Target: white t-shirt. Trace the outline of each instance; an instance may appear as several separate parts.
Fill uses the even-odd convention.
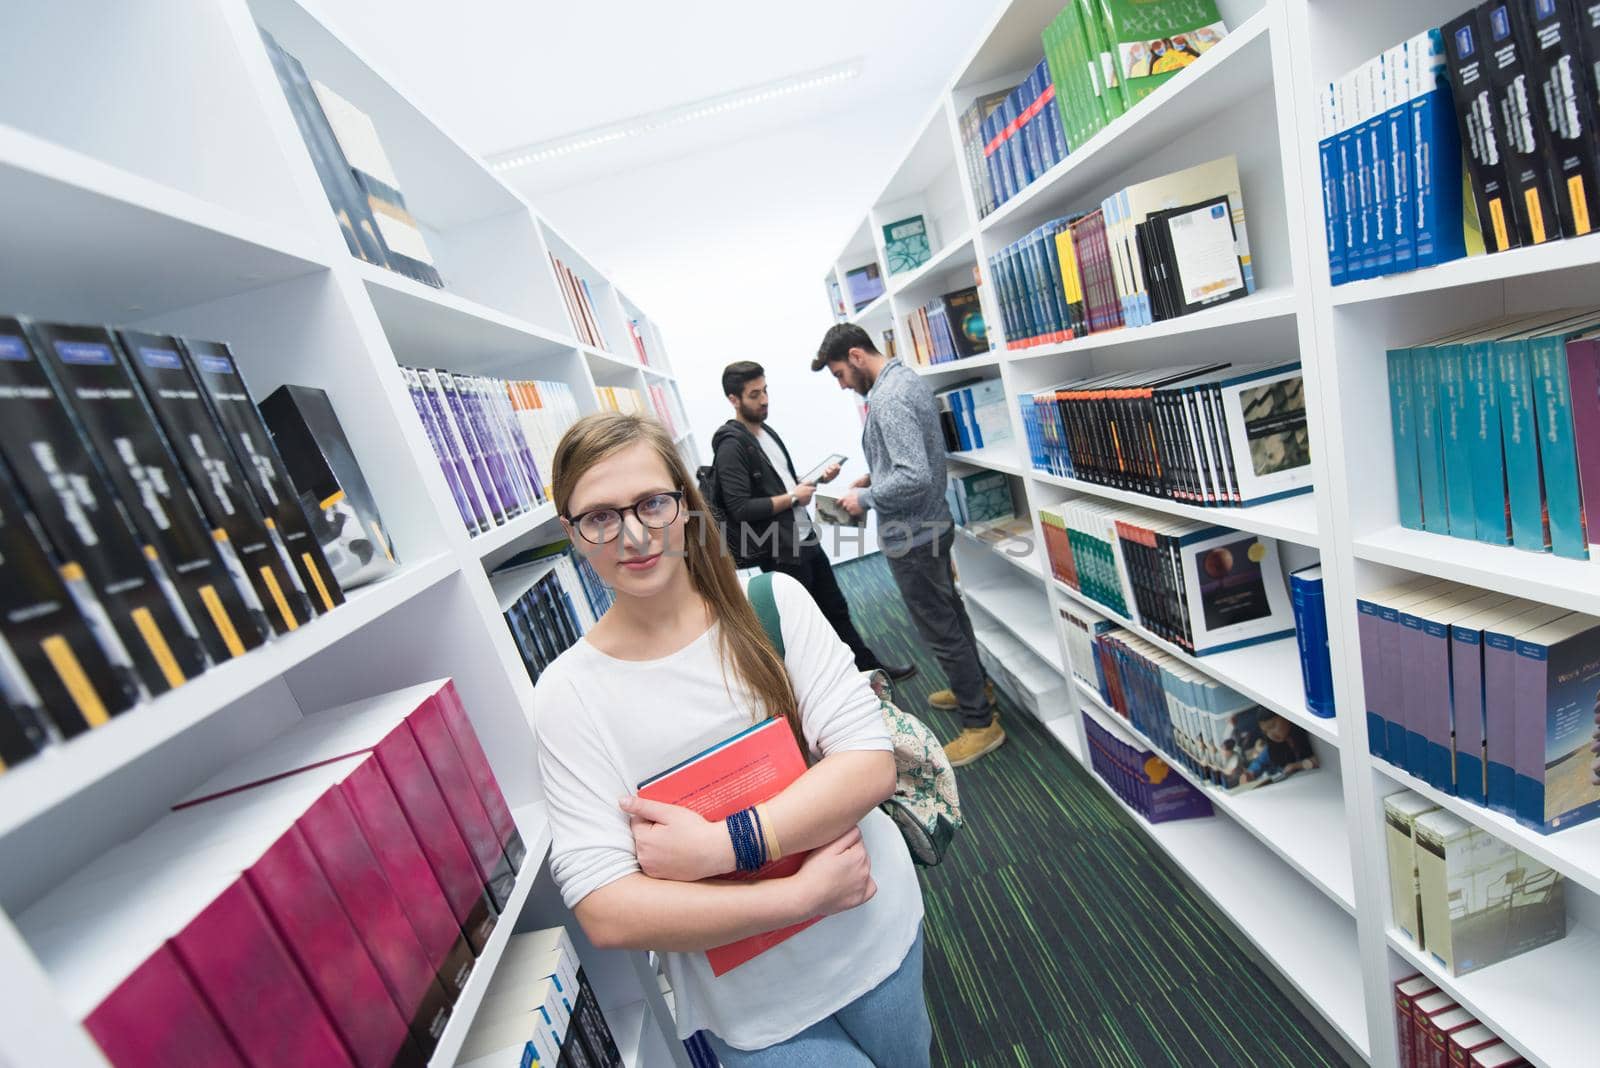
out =
[[[545,670],[535,689],[534,716],[553,839],[550,867],[569,909],[592,892],[639,869],[629,824],[616,801],[636,791],[638,783],[749,726],[758,719],[747,693],[730,700],[717,647],[717,624],[673,655],[650,661],[616,660],[582,639]],[[860,823],[878,893],[856,909],[830,916],[718,978],[713,976],[704,953],[662,954],[675,999],[678,1033],[682,1038],[707,1028],[736,1048],[758,1049],[786,1039],[847,1005],[894,973],[915,940],[923,913],[920,887],[906,846],[892,820],[875,808]],[[892,748],[875,695],[807,591],[789,575],[773,574],[773,591],[782,621],[786,665],[797,694],[805,737],[816,755]]]
[[[772,435],[763,428],[756,436],[769,460],[778,474],[787,492],[792,494],[797,485],[789,472],[787,460],[782,449]],[[811,537],[814,527],[806,506],[795,504],[793,510],[795,514],[796,530],[799,539],[802,543]]]

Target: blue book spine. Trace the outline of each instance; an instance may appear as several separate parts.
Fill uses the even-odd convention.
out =
[[[1406,750],[1405,702],[1403,696],[1403,670],[1399,654],[1402,632],[1399,609],[1378,605],[1379,633],[1377,644],[1383,664],[1380,681],[1380,700],[1385,728],[1385,758],[1396,766],[1404,767]]]
[[[1566,363],[1564,335],[1535,338],[1529,344],[1541,467],[1544,484],[1552,553],[1576,559],[1588,559],[1588,552],[1572,419],[1572,399]],[[1593,403],[1595,398],[1586,398],[1587,403]]]
[[[1424,631],[1427,621],[1422,617],[1402,611],[1399,615],[1399,642],[1397,663],[1403,708],[1399,711],[1402,718],[1403,746],[1399,751],[1404,769],[1419,778],[1426,779],[1426,744],[1422,725],[1428,704],[1428,677],[1416,668],[1422,661]]]
[[[1343,247],[1345,251],[1345,281],[1352,281],[1367,277],[1362,271],[1362,246],[1360,174],[1357,130],[1348,126],[1335,135],[1335,144],[1338,160],[1337,169],[1341,179],[1342,189],[1340,200],[1344,228]]]
[[[1510,511],[1501,434],[1494,349],[1490,342],[1476,342],[1465,346],[1463,389],[1471,470],[1476,539],[1488,544],[1507,545],[1511,543]]]
[[[1411,101],[1409,109],[1413,187],[1415,192],[1414,221],[1415,267],[1420,268],[1437,265],[1466,256],[1463,210],[1461,160],[1462,152],[1452,96],[1448,87],[1438,87]]]
[[[1334,135],[1319,141],[1319,165],[1322,182],[1326,240],[1331,284],[1340,285],[1346,280],[1344,236],[1341,202],[1341,177],[1338,167],[1338,154]]]
[[[1439,381],[1439,405],[1440,439],[1444,468],[1448,533],[1455,537],[1476,538],[1477,517],[1473,499],[1473,474],[1471,466],[1470,439],[1471,428],[1466,409],[1465,346],[1452,345],[1439,348],[1435,360]]]
[[[1539,643],[1518,640],[1515,645],[1516,660],[1514,674],[1517,689],[1512,784],[1513,813],[1520,823],[1546,831],[1545,787],[1547,723],[1549,690],[1549,647]]]
[[[1392,224],[1392,179],[1390,173],[1390,164],[1393,157],[1391,132],[1386,111],[1376,115],[1365,124],[1363,134],[1367,141],[1371,160],[1373,199],[1373,274],[1380,275],[1393,273],[1395,266],[1394,234]]]
[[[1290,574],[1291,597],[1300,667],[1306,700],[1309,708],[1312,702],[1316,686],[1315,674],[1312,664],[1312,646],[1317,640],[1317,629],[1308,606],[1311,582],[1303,577]]]
[[[1321,578],[1312,581],[1308,609],[1317,629],[1317,639],[1311,648],[1310,655],[1315,685],[1310,707],[1313,713],[1324,718],[1333,718],[1336,709],[1326,609],[1326,588]]]
[[[1411,165],[1411,138],[1408,107],[1403,103],[1390,108],[1384,116],[1387,130],[1389,195],[1388,224],[1392,239],[1394,274],[1409,271],[1415,267],[1414,210]]]
[[[1549,551],[1549,532],[1541,489],[1538,437],[1533,405],[1529,358],[1525,346],[1518,342],[1501,342],[1494,346],[1500,419],[1513,533],[1512,544],[1520,549],[1537,552]]]
[[[1414,530],[1424,530],[1422,496],[1419,478],[1417,416],[1413,370],[1415,355],[1412,349],[1394,349],[1387,353],[1398,512],[1402,527]]]
[[[1438,533],[1451,533],[1447,512],[1439,392],[1439,349],[1413,349],[1412,376],[1415,405],[1419,479],[1421,488],[1423,529]]]
[[[1456,626],[1451,630],[1451,716],[1454,756],[1454,793],[1481,806],[1487,802],[1484,776],[1484,704],[1482,658],[1482,632],[1476,628]]]
[[[1412,723],[1422,728],[1417,734],[1418,753],[1416,759],[1423,779],[1445,793],[1454,793],[1453,754],[1450,738],[1451,692],[1449,645],[1450,628],[1447,624],[1431,620],[1423,620],[1420,665],[1407,665],[1414,670],[1422,670],[1425,675],[1425,706],[1420,717],[1414,717]],[[1408,745],[1412,736],[1408,730]]]

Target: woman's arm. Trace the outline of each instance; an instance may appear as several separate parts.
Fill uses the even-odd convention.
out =
[[[588,894],[576,906],[574,912],[591,941],[601,949],[647,949],[670,952],[699,952],[753,935],[790,926],[819,915],[829,915],[862,905],[876,893],[868,856],[858,828],[851,827],[844,835],[807,855],[800,870],[792,876],[746,883],[722,882],[678,882],[636,873],[612,882]]]

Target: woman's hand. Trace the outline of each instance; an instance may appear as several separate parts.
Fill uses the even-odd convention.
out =
[[[808,853],[800,869],[792,878],[813,913],[827,916],[858,907],[876,895],[876,885],[871,875],[870,860],[858,827],[852,827],[835,841]]]
[[[736,867],[731,838],[724,822],[710,822],[689,809],[636,797],[628,797],[618,803],[629,817],[638,861],[644,874],[652,878],[684,882],[694,882],[733,871]]]

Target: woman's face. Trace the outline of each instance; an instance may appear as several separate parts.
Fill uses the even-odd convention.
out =
[[[567,514],[577,519],[592,513],[589,522],[616,529],[620,511],[620,532],[600,545],[587,539],[576,524],[562,520],[573,543],[586,556],[603,581],[622,596],[652,597],[670,586],[686,566],[684,558],[686,507],[659,495],[681,491],[655,449],[642,440],[620,450],[593,466],[580,478],[568,502]],[[663,521],[672,517],[664,528],[646,524]],[[643,517],[628,509],[634,505]]]

